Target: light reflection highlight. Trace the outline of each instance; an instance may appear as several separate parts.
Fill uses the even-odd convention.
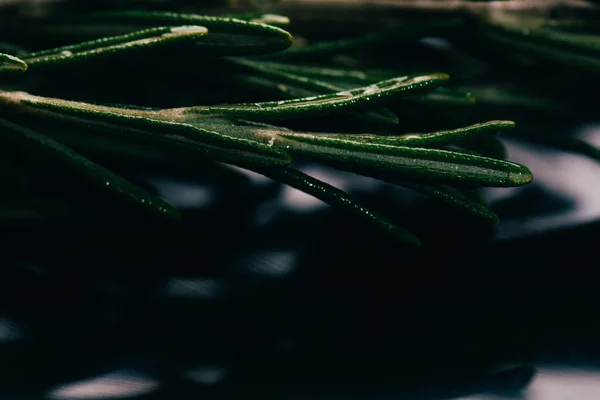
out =
[[[202,365],[185,371],[184,376],[189,379],[197,383],[205,385],[213,385],[222,381],[227,375],[227,370],[225,367],[218,365]]]
[[[9,319],[4,317],[0,317],[0,343],[12,342],[17,340],[21,338],[22,334],[17,326],[13,321]]]
[[[536,147],[512,141],[505,140],[508,153],[508,159],[529,166],[534,176],[534,184],[542,185],[546,190],[559,194],[571,200],[575,203],[573,207],[552,215],[543,215],[517,219],[505,218],[501,216],[501,221],[497,231],[497,238],[505,239],[528,235],[554,229],[568,227],[592,221],[600,218],[600,191],[596,190],[598,178],[600,174],[600,163],[587,157],[576,155],[562,151],[547,149],[542,150]],[[487,193],[493,196],[496,191],[488,189]],[[600,130],[595,132],[600,136]]]
[[[223,294],[223,287],[217,279],[205,279],[201,278],[197,279],[171,278],[166,281],[164,285],[164,291],[167,296],[173,297],[196,298],[209,298],[216,297]]]
[[[511,396],[511,397],[488,394],[481,394],[458,398],[457,400],[552,400],[600,400],[600,370],[595,370],[571,368],[553,368],[549,367],[538,369],[538,373],[531,384],[526,388],[520,396]]]
[[[48,397],[57,400],[109,399],[118,399],[144,395],[152,392],[159,387],[159,382],[144,376],[126,371],[117,371],[101,376],[80,381],[73,383],[62,385],[51,391]]]
[[[186,182],[162,181],[153,180],[152,183],[161,197],[165,199],[175,207],[184,208],[204,208],[210,206],[215,200],[214,188],[208,187]]]

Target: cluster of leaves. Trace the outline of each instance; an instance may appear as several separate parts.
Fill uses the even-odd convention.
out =
[[[80,185],[106,194],[140,210],[163,217],[179,218],[176,208],[86,155],[97,151],[124,155],[130,164],[157,151],[164,162],[193,164],[207,158],[249,169],[303,191],[365,219],[411,245],[420,242],[412,234],[344,192],[299,171],[291,163],[308,160],[400,185],[433,196],[485,221],[497,222],[497,216],[480,201],[473,190],[484,186],[503,187],[523,185],[532,180],[531,172],[524,166],[505,160],[505,150],[495,134],[512,130],[513,121],[479,119],[489,111],[498,111],[497,105],[552,113],[565,110],[556,91],[549,97],[540,77],[538,93],[525,93],[535,86],[498,85],[498,79],[513,79],[515,75],[498,63],[503,73],[489,74],[489,67],[462,53],[442,54],[415,39],[432,36],[450,37],[457,43],[495,58],[509,53],[514,64],[515,49],[533,57],[595,73],[599,65],[595,55],[597,36],[562,30],[593,28],[593,20],[561,18],[556,22],[538,14],[495,12],[479,7],[451,15],[420,10],[415,20],[397,19],[388,24],[362,20],[363,33],[350,35],[344,19],[332,20],[325,39],[322,24],[299,24],[295,41],[286,29],[291,20],[284,16],[257,12],[215,16],[150,10],[113,10],[88,12],[60,6],[40,15],[2,13],[0,70],[0,136],[7,180],[31,181],[31,159],[38,165],[57,166]],[[573,149],[590,149],[573,138],[548,135],[543,139]],[[31,185],[16,192],[17,200],[32,197]],[[483,98],[483,108],[473,106],[474,98]],[[480,35],[464,35],[475,27]],[[543,77],[563,69],[545,70]],[[347,14],[358,21],[357,10]],[[72,202],[71,195],[65,195],[65,204]]]

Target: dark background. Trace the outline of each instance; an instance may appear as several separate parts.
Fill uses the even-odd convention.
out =
[[[107,211],[103,199],[76,199],[56,219],[40,224],[26,203],[10,208],[0,229],[0,398],[5,399],[161,398],[372,399],[474,399],[505,398],[537,400],[600,399],[597,250],[600,226],[599,164],[589,158],[511,139],[507,140],[510,159],[530,166],[535,182],[519,189],[489,190],[485,193],[502,221],[497,227],[482,226],[447,207],[391,185],[311,165],[302,167],[312,175],[357,195],[424,239],[420,250],[406,248],[368,226],[304,194],[253,174],[207,161],[192,171],[166,172],[152,165],[127,164],[117,159],[98,159],[166,198],[184,211],[182,223],[157,222],[114,207]],[[600,131],[588,114],[584,127],[576,115],[562,121],[571,133],[599,143]],[[587,102],[583,98],[573,99],[574,107]],[[48,173],[48,188],[56,184]]]
[[[394,207],[397,218],[423,236],[425,247],[417,251],[402,247],[385,236],[299,192],[239,170],[214,165],[209,178],[171,182],[149,176],[148,183],[185,211],[183,224],[170,225],[129,218],[87,222],[65,222],[29,227],[21,223],[3,229],[0,336],[2,357],[1,391],[17,398],[86,398],[86,390],[102,398],[137,392],[145,398],[206,396],[273,398],[388,398],[407,394],[415,398],[451,398],[485,392],[515,397],[536,366],[539,372],[522,398],[555,399],[561,389],[570,398],[595,398],[598,389],[594,366],[599,356],[595,248],[598,226],[592,219],[593,184],[589,193],[576,192],[570,197],[556,194],[561,183],[536,179],[536,183],[503,196],[489,192],[503,222],[496,229],[467,223],[461,215],[388,185],[307,165],[306,169],[323,179],[350,189],[382,206]],[[569,164],[593,163],[580,157],[539,150],[532,162],[569,156]],[[516,201],[542,212],[501,215]],[[512,141],[509,150],[517,156],[525,152],[520,144]],[[521,367],[500,374],[511,365]]]

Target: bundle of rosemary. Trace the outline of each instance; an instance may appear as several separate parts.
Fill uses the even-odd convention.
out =
[[[406,243],[418,244],[420,240],[396,223],[346,193],[293,167],[298,162],[308,160],[399,185],[433,196],[483,220],[496,223],[498,217],[473,195],[476,188],[520,186],[531,181],[532,175],[526,167],[506,160],[496,134],[513,129],[512,121],[491,120],[427,131],[410,129],[415,115],[435,122],[475,101],[471,92],[457,89],[446,72],[426,72],[427,61],[397,67],[397,59],[381,52],[425,33],[429,36],[454,30],[461,20],[435,18],[367,33],[357,38],[341,38],[325,42],[306,39],[296,44],[286,28],[290,21],[285,16],[255,13],[222,16],[156,11],[79,11],[67,6],[51,8],[40,16],[28,15],[21,10],[3,12],[0,34],[7,44],[2,45],[2,148],[11,171],[5,179],[18,182],[21,192],[11,191],[15,204],[32,198],[43,177],[29,172],[44,165],[61,167],[61,173],[74,180],[62,199],[67,206],[83,190],[107,194],[114,202],[146,212],[149,218],[180,218],[177,208],[135,184],[126,176],[96,162],[92,154],[121,157],[131,165],[148,156],[148,149],[166,163],[196,164],[206,158],[248,169],[294,187],[367,220]]]

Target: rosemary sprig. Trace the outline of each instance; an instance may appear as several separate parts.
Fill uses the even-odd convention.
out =
[[[372,99],[381,99],[394,93],[408,91],[438,77],[434,76],[406,77],[347,92],[288,101],[207,107],[196,107],[148,111],[117,108],[32,96],[24,93],[0,92],[0,101],[18,108],[33,110],[39,109],[75,116],[83,120],[96,119],[126,127],[173,133],[201,143],[227,146],[285,160],[290,159],[292,154],[300,154],[345,169],[353,170],[367,175],[385,179],[387,175],[412,176],[419,179],[499,186],[510,186],[528,183],[532,179],[530,172],[524,167],[504,161],[446,150],[414,148],[401,145],[403,141],[407,144],[415,144],[415,135],[398,139],[392,138],[379,138],[367,135],[357,137],[342,135],[299,134],[283,132],[277,132],[272,129],[234,129],[222,127],[218,130],[205,129],[201,127],[198,115],[208,118],[222,117],[297,118],[307,113],[318,114],[342,107],[354,107]],[[439,144],[444,137],[453,135],[460,137],[485,130],[512,127],[511,123],[491,123],[454,131],[433,133],[416,139],[420,145]]]
[[[220,17],[164,12],[118,11],[63,18],[32,20],[14,28],[28,31],[62,33],[76,38],[83,23],[99,38],[20,55],[21,60],[5,55],[4,64],[25,73],[23,81],[49,73],[63,75],[76,66],[80,71],[96,65],[98,59],[107,64],[140,56],[140,62],[178,55],[200,61],[232,79],[229,84],[249,84],[287,88],[282,100],[189,105],[178,107],[147,108],[131,105],[107,105],[32,94],[12,89],[0,90],[0,111],[4,117],[20,123],[5,121],[0,128],[11,140],[11,146],[35,145],[44,161],[67,166],[73,173],[135,206],[177,217],[176,210],[126,180],[77,153],[77,149],[85,146],[85,137],[99,136],[108,141],[160,147],[174,156],[209,158],[249,169],[297,188],[369,221],[409,245],[420,243],[413,235],[342,191],[291,168],[291,162],[308,160],[405,186],[447,203],[483,221],[497,222],[497,216],[484,205],[472,199],[461,187],[498,186],[520,186],[532,180],[532,174],[526,167],[504,160],[493,134],[513,129],[511,121],[494,121],[434,132],[403,134],[398,132],[400,122],[390,107],[406,109],[428,106],[442,107],[471,104],[473,99],[462,91],[443,87],[450,77],[444,73],[419,73],[397,77],[393,67],[351,70],[334,65],[316,67],[297,61],[239,58],[243,56],[281,52],[291,45],[291,34],[269,23],[285,26],[288,20],[266,14]],[[283,125],[297,121],[318,121],[317,117],[336,119],[345,116],[357,117],[371,127],[366,133],[332,133],[292,129],[266,124],[259,121],[276,120]],[[316,53],[324,54],[326,48],[344,50],[346,46],[325,46]],[[391,131],[378,130],[380,122],[387,122]],[[45,129],[45,123],[58,126],[55,130]],[[260,77],[264,82],[252,81],[250,77]],[[72,148],[65,146],[62,141],[73,144]]]

